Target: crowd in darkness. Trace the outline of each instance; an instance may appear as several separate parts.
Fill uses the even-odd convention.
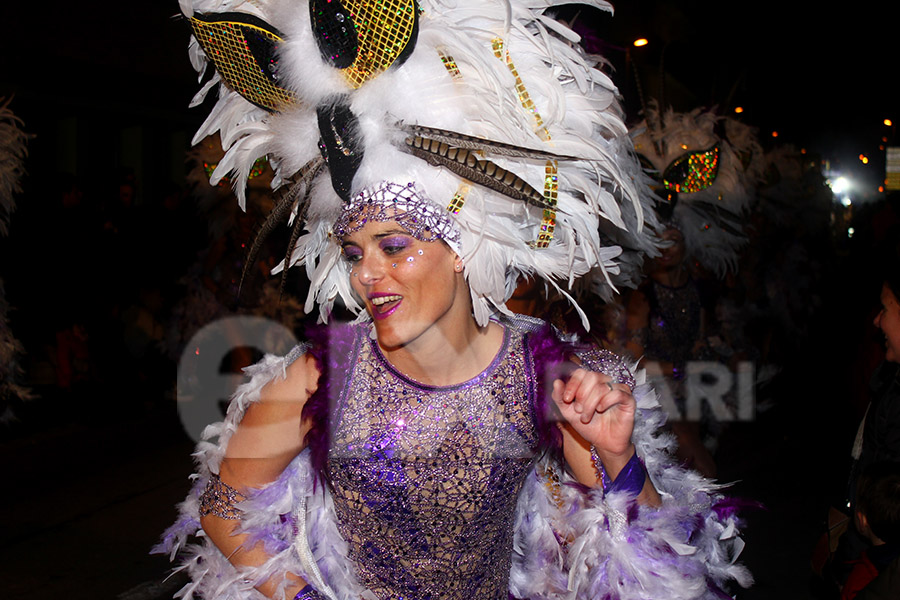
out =
[[[178,278],[206,239],[205,227],[184,189],[173,184],[163,198],[138,199],[136,178],[126,172],[105,181],[88,180],[63,173],[42,185],[28,185],[31,196],[21,199],[7,247],[12,260],[8,265],[7,293],[14,308],[12,320],[23,325],[15,330],[26,349],[24,359],[31,386],[40,395],[35,404],[52,403],[54,411],[39,411],[42,421],[133,414],[149,403],[158,404],[171,395],[174,366],[164,357],[162,345],[167,314],[178,295]],[[34,408],[26,404],[18,408],[27,421]],[[26,428],[37,424],[21,423]]]

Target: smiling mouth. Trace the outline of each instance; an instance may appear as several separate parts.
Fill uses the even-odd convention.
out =
[[[391,313],[399,304],[403,297],[399,295],[385,295],[369,298],[372,304],[374,316],[379,317],[384,317]]]

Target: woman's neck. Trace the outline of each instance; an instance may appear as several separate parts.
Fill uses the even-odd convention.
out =
[[[414,380],[428,385],[445,386],[464,382],[483,372],[491,363],[502,345],[504,331],[502,326],[492,322],[484,327],[478,327],[473,317],[467,325],[446,331],[442,328],[438,328],[401,347],[390,349],[381,348],[383,355],[398,370]]]

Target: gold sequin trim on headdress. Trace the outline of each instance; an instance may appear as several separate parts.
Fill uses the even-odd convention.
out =
[[[464,205],[466,200],[466,196],[471,188],[466,184],[461,184],[447,207],[448,212],[455,214],[458,214]]]
[[[277,31],[269,30],[264,23],[250,16],[232,13],[217,15],[198,15],[190,18],[195,37],[203,49],[208,59],[212,61],[225,83],[250,102],[270,112],[276,112],[297,102],[291,92],[275,84],[277,77],[275,51],[283,39]]]
[[[492,45],[495,56],[499,59],[504,60],[515,79],[515,86],[521,104],[525,110],[533,115],[535,122],[535,131],[542,140],[549,141],[550,135],[521,78],[501,38],[493,38]],[[558,190],[558,162],[554,160],[548,160],[545,167],[544,188],[543,194],[546,202],[552,206],[557,206]],[[552,240],[556,222],[556,211],[551,209],[544,209],[540,228],[537,240],[530,243],[535,248],[547,248]]]
[[[455,60],[452,56],[446,53],[443,48],[437,48],[438,54],[443,64],[453,79],[461,79],[461,73]]]
[[[448,212],[455,214],[459,214],[465,203],[466,197],[470,190],[470,186],[466,184],[460,184],[457,191],[451,199],[447,207]],[[438,54],[444,66],[453,79],[458,80],[462,78],[461,73],[455,60],[452,56],[446,53],[443,48],[438,48]]]

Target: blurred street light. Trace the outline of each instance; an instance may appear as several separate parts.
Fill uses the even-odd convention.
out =
[[[844,177],[839,177],[830,183],[831,188],[834,194],[840,195],[849,190],[850,186],[849,180]]]

